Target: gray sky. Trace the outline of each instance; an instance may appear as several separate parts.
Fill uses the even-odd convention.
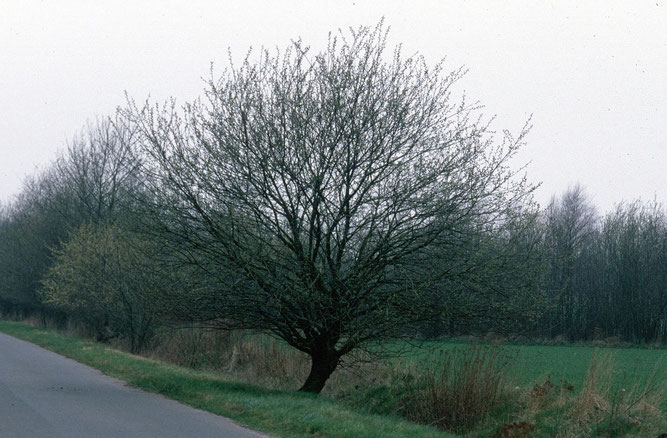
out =
[[[0,201],[6,201],[19,190],[24,176],[49,163],[58,151],[89,119],[110,114],[125,101],[124,92],[136,99],[176,97],[181,103],[200,94],[212,61],[220,72],[226,64],[228,46],[237,60],[244,56],[249,46],[284,47],[298,35],[315,48],[322,47],[328,32],[350,26],[375,25],[383,15],[391,28],[390,44],[401,42],[407,55],[418,51],[433,63],[446,56],[451,70],[465,64],[470,73],[459,83],[459,90],[485,105],[485,114],[497,117],[494,128],[518,131],[531,113],[534,127],[519,160],[531,162],[527,175],[532,182],[544,182],[535,197],[543,206],[551,196],[579,180],[602,212],[624,199],[667,200],[667,9],[667,1],[378,1],[196,1],[106,1],[70,0],[48,1],[0,0]]]

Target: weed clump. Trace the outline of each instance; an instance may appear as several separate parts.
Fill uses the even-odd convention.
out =
[[[403,400],[403,410],[406,417],[412,421],[435,426],[439,428],[457,433],[467,433],[489,416],[491,412],[502,404],[505,389],[508,385],[506,371],[517,356],[497,347],[474,346],[469,348],[459,348],[437,355],[415,381],[411,390]]]

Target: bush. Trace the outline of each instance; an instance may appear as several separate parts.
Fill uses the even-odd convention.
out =
[[[119,337],[129,340],[131,352],[140,351],[151,336],[155,323],[155,316],[152,310],[156,291],[164,281],[151,260],[148,242],[126,232],[116,226],[84,225],[69,236],[60,249],[55,252],[56,257],[43,282],[42,298],[48,306],[64,312],[84,324],[94,333],[97,340],[104,341]]]

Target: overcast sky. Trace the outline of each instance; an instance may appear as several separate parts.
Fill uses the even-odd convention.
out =
[[[375,25],[383,17],[391,28],[390,43],[403,43],[405,53],[420,52],[433,63],[446,56],[450,69],[465,65],[470,71],[459,84],[459,90],[485,105],[485,114],[498,116],[493,127],[518,132],[531,113],[534,127],[519,160],[528,162],[528,179],[542,184],[535,197],[542,204],[577,181],[581,183],[602,213],[623,199],[657,200],[665,203],[667,194],[667,1],[420,1],[195,1],[107,1],[69,0],[47,1],[0,0],[0,201],[6,201],[20,189],[24,176],[49,163],[61,147],[90,119],[110,114],[125,101],[125,90],[135,99],[176,97],[181,103],[200,94],[212,62],[222,70],[227,62],[227,48],[240,60],[250,46],[283,47],[298,36],[315,48],[322,47],[329,31],[360,25]]]

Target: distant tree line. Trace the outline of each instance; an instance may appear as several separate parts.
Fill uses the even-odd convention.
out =
[[[150,335],[154,318],[148,304],[146,291],[149,287],[152,293],[159,290],[157,266],[148,266],[151,254],[148,239],[130,231],[137,218],[136,194],[140,176],[137,164],[130,155],[133,133],[113,119],[103,119],[86,127],[46,169],[27,180],[22,190],[13,201],[2,208],[0,220],[0,306],[4,312],[22,315],[33,313],[61,321],[72,318],[86,325],[99,341],[117,337],[127,337],[133,350],[140,350]]]
[[[452,101],[451,90],[462,74],[428,66],[420,56],[403,59],[399,49],[386,61],[384,28],[361,28],[346,38],[331,37],[327,50],[313,55],[298,41],[279,57],[263,52],[258,62],[247,61],[208,83],[204,100],[178,107],[174,104],[138,106],[131,101],[114,116],[88,125],[47,168],[26,181],[20,193],[0,210],[0,310],[5,313],[44,315],[60,321],[77,320],[101,341],[123,337],[135,352],[145,347],[159,323],[186,322],[217,328],[258,330],[276,337],[311,356],[312,370],[302,389],[318,393],[343,357],[377,345],[378,340],[492,332],[578,340],[615,336],[635,342],[663,341],[667,328],[665,287],[667,240],[665,211],[660,204],[628,203],[600,218],[578,185],[540,211],[532,201],[533,187],[507,165],[523,142],[528,128],[498,140],[477,114],[477,106]]]
[[[548,264],[544,283],[549,306],[545,309],[541,324],[542,330],[552,336],[562,335],[570,339],[583,339],[617,337],[633,342],[664,341],[667,327],[667,220],[663,206],[657,202],[643,203],[639,201],[621,203],[603,217],[599,217],[581,187],[577,185],[549,204],[543,214],[544,239],[542,246]]]

